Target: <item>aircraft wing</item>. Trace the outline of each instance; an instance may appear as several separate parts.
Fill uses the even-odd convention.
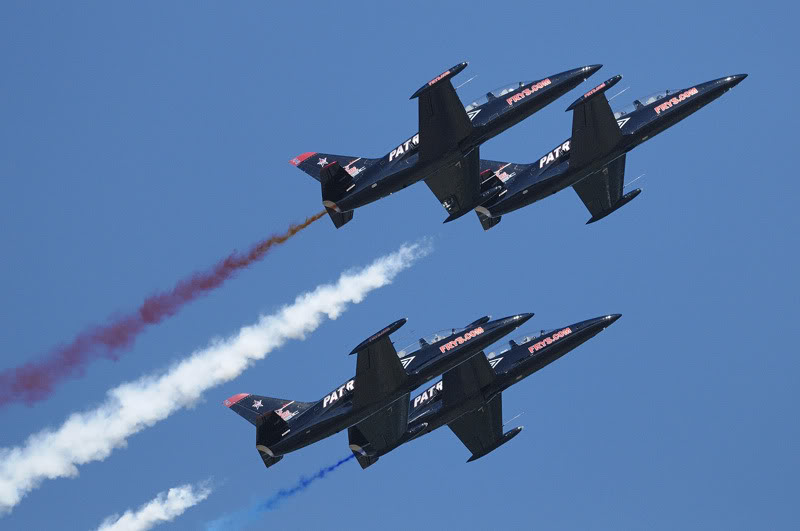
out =
[[[587,225],[599,220],[626,204],[640,193],[641,189],[635,189],[623,195],[624,179],[626,157],[624,154],[605,166],[602,170],[590,175],[572,186],[593,217],[587,221]]]
[[[370,405],[383,400],[388,396],[395,393],[405,382],[407,378],[407,374],[401,363],[396,351],[389,338],[389,333],[385,334],[356,351],[357,361],[353,402],[354,409]]]
[[[621,198],[623,189],[626,155],[622,156],[614,160],[601,170],[576,183],[572,186],[593,217],[598,216],[606,211],[611,210]]]
[[[502,421],[502,395],[498,395],[478,409],[463,415],[448,424],[451,430],[472,453],[471,461],[480,457],[493,450],[503,442]]]
[[[458,146],[459,142],[468,136],[472,130],[472,125],[462,103],[458,97],[450,79],[466,67],[466,63],[462,63],[453,67],[429,82],[411,96],[418,99],[420,144],[419,151],[420,160],[424,162],[434,160]]]
[[[570,145],[570,165],[580,167],[605,154],[615,147],[622,138],[622,134],[607,100],[601,92],[594,97],[578,100],[581,102],[573,105],[573,114],[572,135]]]
[[[476,400],[475,407],[479,407],[484,402],[480,390],[492,383],[495,377],[495,373],[483,352],[479,353],[452,369],[444,373],[442,378],[443,390],[442,398],[446,408],[453,405],[464,405],[465,400],[471,399]]]
[[[377,455],[381,455],[394,448],[405,433],[408,427],[408,416],[410,400],[408,392],[387,407],[348,429],[348,436],[350,448],[356,456],[363,469],[373,464],[378,459]]]
[[[450,215],[446,221],[450,221],[472,210],[477,204],[481,194],[479,149],[476,147],[456,164],[440,170],[424,181]]]

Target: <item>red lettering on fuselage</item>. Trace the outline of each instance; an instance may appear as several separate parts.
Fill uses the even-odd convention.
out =
[[[506,99],[508,105],[512,105],[517,102],[547,86],[551,84],[549,77],[532,85],[523,89],[512,96]]]
[[[540,341],[539,341],[528,348],[529,352],[532,353],[536,352],[558,340],[572,333],[571,329],[567,327]]]
[[[465,343],[469,340],[485,332],[482,327],[478,327],[440,346],[441,353],[451,350],[456,347]]]
[[[669,109],[674,105],[676,105],[682,102],[693,95],[698,94],[698,90],[694,87],[676,96],[664,101],[660,104],[653,108],[658,116],[660,113]]]

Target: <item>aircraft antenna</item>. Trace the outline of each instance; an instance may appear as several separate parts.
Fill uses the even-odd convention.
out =
[[[607,100],[610,101],[612,100],[621,94],[626,91],[631,87],[629,86],[620,91],[616,94]]]
[[[503,426],[504,426],[510,423],[521,416],[524,415],[525,412],[521,412],[512,418],[505,422],[504,422]]]
[[[477,77],[477,73],[475,76],[473,76],[458,86],[457,85],[456,90],[460,89],[462,87]]]
[[[643,173],[628,183],[626,183],[623,187],[623,189],[629,186],[638,180],[646,175],[646,173]]]

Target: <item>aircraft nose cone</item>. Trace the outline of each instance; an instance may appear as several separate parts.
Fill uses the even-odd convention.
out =
[[[519,314],[515,316],[515,318],[519,326],[523,324],[528,321],[528,320],[534,316],[534,313],[522,313],[524,314]]]
[[[600,69],[601,69],[603,65],[601,64],[596,64],[592,65],[584,66],[582,70],[583,70],[584,75],[587,77],[592,75]]]
[[[747,74],[736,74],[738,75],[729,76],[726,80],[731,88],[737,85],[742,81],[749,75]]]
[[[747,74],[737,74],[735,75],[731,75],[714,81],[725,91],[729,90],[737,85],[747,77]]]
[[[604,318],[607,326],[612,324],[618,320],[622,315],[620,314],[610,314],[612,315],[608,315]]]

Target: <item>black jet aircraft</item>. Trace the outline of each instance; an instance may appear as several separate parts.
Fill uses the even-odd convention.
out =
[[[328,437],[344,429],[357,426],[361,437],[379,447],[394,444],[407,430],[410,392],[436,376],[453,368],[480,353],[482,349],[506,335],[527,321],[533,314],[520,314],[492,321],[488,316],[479,319],[459,330],[451,329],[417,341],[412,348],[396,351],[388,336],[405,324],[405,319],[398,320],[359,344],[350,354],[357,354],[356,375],[315,402],[299,402],[244,393],[233,396],[222,403],[256,426],[256,447],[265,465],[269,467],[275,464],[286,454]]]
[[[381,441],[376,444],[359,432],[359,426],[349,427],[350,447],[363,469],[372,465],[383,455],[402,444],[409,442],[440,427],[447,425],[472,454],[467,462],[471,462],[491,452],[510,440],[522,430],[521,425],[503,433],[502,392],[518,382],[568,353],[615,322],[621,314],[613,314],[584,321],[510,342],[507,349],[497,354],[479,355],[444,373],[442,378],[413,399],[409,407],[409,422],[407,432],[392,444],[386,445]]]
[[[637,188],[623,195],[625,164],[627,152],[711,102],[741,82],[748,75],[738,74],[702,83],[684,89],[663,91],[636,100],[629,106],[613,112],[604,93],[622,78],[618,75],[600,84],[579,98],[566,109],[573,111],[572,136],[531,164],[517,164],[497,161],[481,160],[481,191],[502,187],[501,191],[475,209],[485,231],[501,221],[501,216],[549,196],[571,185],[592,215],[587,224],[600,220],[635,198],[642,191]]]
[[[410,97],[419,101],[419,132],[398,145],[383,157],[375,159],[315,152],[303,153],[289,162],[322,183],[322,203],[337,228],[350,221],[354,210],[400,190],[423,179],[450,215],[444,222],[452,221],[501,193],[502,187],[481,189],[479,177],[480,169],[479,146],[542,108],[575,87],[599,69],[601,65],[586,66],[557,74],[532,82],[519,82],[490,92],[464,108],[450,80],[468,65],[464,62],[453,67],[426,83]]]

